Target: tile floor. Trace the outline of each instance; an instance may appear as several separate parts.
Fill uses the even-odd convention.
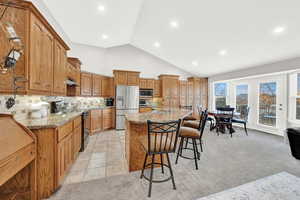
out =
[[[83,153],[80,153],[78,157],[65,180],[64,184],[69,184],[89,181],[106,177],[117,175],[127,174],[128,172],[124,152],[124,131],[116,131],[112,130],[96,134],[90,137],[89,143],[86,149]]]

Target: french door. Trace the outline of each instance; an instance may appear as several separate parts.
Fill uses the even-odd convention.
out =
[[[280,135],[284,135],[284,130],[286,127],[286,123],[287,119],[286,118],[287,102],[286,97],[287,99],[286,82],[286,77],[282,75],[281,76],[276,76],[266,77],[258,79],[257,86],[256,84],[257,102],[256,125],[258,129],[264,131]]]

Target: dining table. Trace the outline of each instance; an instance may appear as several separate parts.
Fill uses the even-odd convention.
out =
[[[208,111],[208,115],[214,119],[216,123],[216,118],[228,118],[231,116],[228,114],[224,113],[217,110],[210,110],[212,111]],[[225,134],[226,132],[226,128],[229,129],[229,127],[222,127],[220,131],[221,133]],[[215,122],[211,127],[210,130],[211,131],[215,129],[216,129],[217,126]],[[235,117],[239,117],[241,114],[238,112],[234,112],[234,115]],[[231,130],[233,134],[235,131],[232,127]]]

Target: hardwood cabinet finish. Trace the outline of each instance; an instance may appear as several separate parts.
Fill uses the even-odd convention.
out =
[[[84,96],[92,96],[92,87],[93,83],[92,74],[85,72],[81,72],[81,95]]]
[[[24,46],[24,52],[17,63],[16,70],[16,76],[28,81],[17,81],[17,86],[21,88],[17,90],[17,94],[26,94],[49,95],[58,94],[63,95],[64,93],[63,88],[57,87],[62,84],[63,73],[58,76],[57,75],[58,66],[55,64],[59,63],[63,64],[63,60],[55,57],[59,55],[63,57],[62,52],[60,55],[56,42],[60,44],[64,51],[68,50],[70,49],[31,2],[27,1],[13,0],[18,6],[11,5],[5,15],[3,20],[12,24],[21,39]],[[13,84],[13,73],[10,72],[6,74],[0,74],[0,93],[14,93]],[[7,37],[5,33],[1,31],[0,37],[1,45],[1,55],[6,55],[12,47],[11,43],[7,43]],[[58,80],[54,80],[55,76]],[[53,84],[58,81],[60,83]],[[0,8],[4,8],[2,5]]]
[[[179,107],[179,76],[173,75],[160,75],[159,77],[161,81],[162,87],[162,91],[163,105],[169,107]]]
[[[198,111],[197,110],[197,106],[200,105],[204,109],[208,108],[208,79],[206,78],[191,77],[187,79],[190,85],[191,84],[192,91],[189,91],[189,98],[192,98],[192,100],[191,104],[193,108],[193,114],[195,117],[199,117]],[[193,97],[190,97],[191,96]]]
[[[103,130],[111,129],[114,128],[114,115],[115,109],[113,108],[106,108],[108,109],[104,109],[103,112]]]
[[[100,109],[98,110],[92,110],[90,111],[91,119],[91,128],[90,133],[93,134],[97,133],[98,132],[102,131],[103,125],[103,119],[102,110]]]
[[[66,86],[65,82],[66,78],[66,70],[67,64],[66,59],[66,51],[58,41],[55,41],[54,48],[54,67],[53,86],[53,93],[54,95],[58,95],[65,96],[66,94]]]
[[[139,84],[139,74],[141,73],[137,72],[127,72],[127,85],[132,86],[138,86]]]
[[[31,131],[37,136],[37,145],[38,149],[37,154],[37,187],[38,199],[42,199],[50,197],[60,186],[63,182],[71,166],[74,162],[78,154],[81,144],[81,116],[78,117],[63,125],[57,128],[41,129],[36,129]]]
[[[92,96],[96,97],[100,97],[101,95],[101,88],[102,90],[101,84],[102,80],[102,76],[94,74],[92,75],[93,85],[92,92]]]
[[[114,97],[114,81],[112,77],[107,77],[103,76],[101,82],[101,96],[104,97]]]
[[[156,97],[161,97],[161,81],[159,80],[154,80],[154,85],[153,96]]]
[[[139,87],[143,89],[154,89],[154,79],[140,79]]]
[[[181,107],[188,106],[188,81],[180,81],[180,105]]]
[[[139,86],[139,78],[140,72],[130,71],[115,70],[113,71],[114,75],[114,81],[115,85],[124,85],[135,86]]]
[[[0,200],[13,199],[28,200],[26,199],[37,200],[36,165],[36,155],[37,149],[36,142],[36,138],[34,134],[20,124],[15,121],[11,115],[0,114],[0,127],[5,127],[5,130],[1,130],[0,149]]]
[[[81,61],[77,58],[72,57],[68,57],[67,60],[67,71],[66,69],[67,78],[72,80],[76,82],[79,85],[75,86],[67,86],[67,96],[80,96],[81,90],[80,92],[81,76]]]

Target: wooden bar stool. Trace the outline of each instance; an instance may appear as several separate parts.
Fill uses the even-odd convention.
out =
[[[175,181],[169,157],[169,153],[175,153],[177,141],[178,139],[181,120],[172,121],[163,123],[153,122],[149,120],[147,121],[148,131],[148,136],[142,136],[139,138],[140,142],[146,153],[144,162],[143,167],[140,178],[144,178],[150,182],[149,187],[148,197],[151,197],[152,183],[156,183],[168,181],[171,179],[173,184],[173,188],[176,189]],[[170,177],[163,180],[153,180],[153,170],[155,164],[160,165],[163,173],[164,173],[164,167],[169,168],[170,172]],[[150,178],[144,175],[144,171],[148,166],[151,166]],[[160,156],[160,162],[155,162],[155,158],[156,154]],[[167,159],[167,164],[164,164],[163,159],[164,154]],[[147,163],[148,156],[151,156],[151,163]]]
[[[202,138],[206,123],[208,115],[207,110],[206,110],[201,113],[200,120],[198,123],[198,129],[193,128],[189,127],[185,127],[183,126],[181,127],[179,132],[180,142],[178,150],[175,165],[176,163],[177,165],[179,156],[186,159],[191,159],[195,160],[196,171],[198,169],[198,165],[197,160],[199,159],[200,161],[200,154],[198,150],[197,144],[197,140],[199,140],[201,149],[202,149]],[[182,149],[191,150],[194,152],[194,157],[187,157],[182,155]],[[191,148],[183,147],[185,139],[187,142],[190,138],[192,140],[193,148]]]

